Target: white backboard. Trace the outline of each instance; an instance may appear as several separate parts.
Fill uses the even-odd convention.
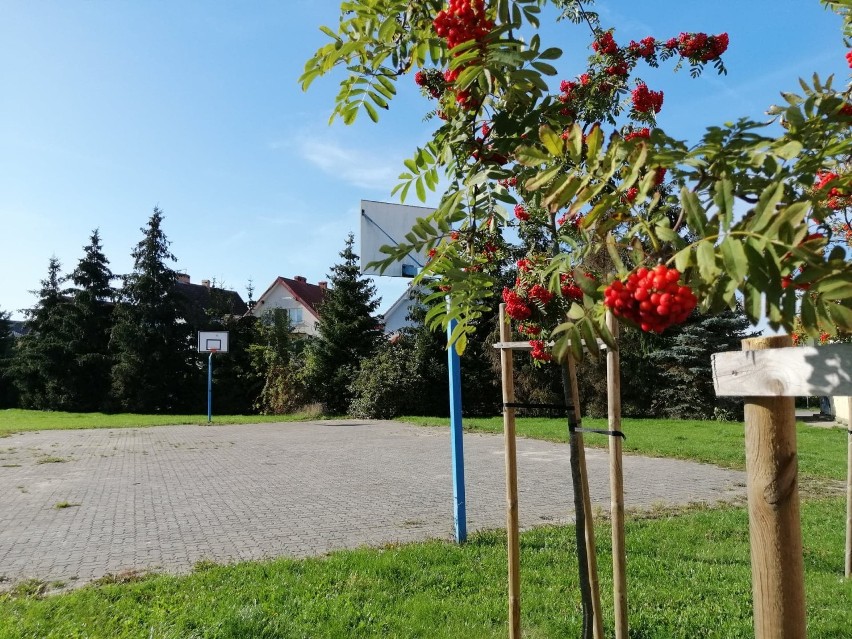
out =
[[[412,229],[417,219],[426,217],[435,211],[432,208],[363,200],[361,201],[360,246],[361,274],[380,275],[395,277],[412,277],[420,271],[427,260],[424,252],[419,253],[413,252],[409,253],[404,260],[392,264],[381,274],[378,269],[366,267],[369,263],[386,259],[388,256],[379,250],[384,244],[393,246],[405,241],[405,237]]]
[[[227,353],[229,346],[229,331],[219,332],[212,332],[198,331],[198,352],[203,353],[215,352],[218,353]]]

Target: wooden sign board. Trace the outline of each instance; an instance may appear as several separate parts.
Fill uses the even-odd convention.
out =
[[[715,391],[718,396],[786,396],[790,397],[815,396],[852,396],[852,344],[834,344],[817,347],[795,347],[718,353],[712,356],[712,368]]]

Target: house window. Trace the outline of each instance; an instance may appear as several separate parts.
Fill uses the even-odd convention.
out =
[[[298,325],[302,324],[303,320],[303,308],[291,308],[287,310],[289,319],[292,325]]]

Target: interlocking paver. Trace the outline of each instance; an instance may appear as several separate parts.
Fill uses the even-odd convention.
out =
[[[447,429],[415,427],[399,423],[350,420],[240,426],[184,426],[105,430],[49,431],[19,434],[0,441],[0,574],[8,584],[27,578],[86,581],[123,570],[186,572],[199,560],[225,562],[279,556],[304,556],[363,545],[453,537],[450,442]],[[732,500],[744,496],[744,473],[685,461],[625,456],[625,505],[630,508]],[[520,519],[523,527],[571,520],[572,504],[568,445],[520,438],[518,445]],[[469,530],[505,526],[505,484],[502,436],[467,433],[464,439]],[[606,451],[587,450],[592,503],[609,508],[608,459]],[[47,454],[67,461],[36,463]]]

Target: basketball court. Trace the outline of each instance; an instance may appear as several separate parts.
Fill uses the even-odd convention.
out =
[[[437,538],[452,541],[454,534],[452,478],[449,429],[416,427],[397,422],[349,421],[231,426],[175,426],[129,429],[48,431],[18,434],[0,441],[0,522],[0,588],[28,578],[78,585],[110,573],[160,571],[185,574],[201,559],[224,563],[243,560],[316,555],[339,549]],[[627,456],[624,460],[627,508],[737,500],[744,496],[744,473],[684,461]],[[572,503],[568,446],[523,438],[517,442],[521,526],[526,527],[572,520]],[[502,436],[467,433],[465,437],[468,530],[505,527],[505,481]],[[590,448],[587,453],[592,501],[605,509],[609,502],[607,452]]]

